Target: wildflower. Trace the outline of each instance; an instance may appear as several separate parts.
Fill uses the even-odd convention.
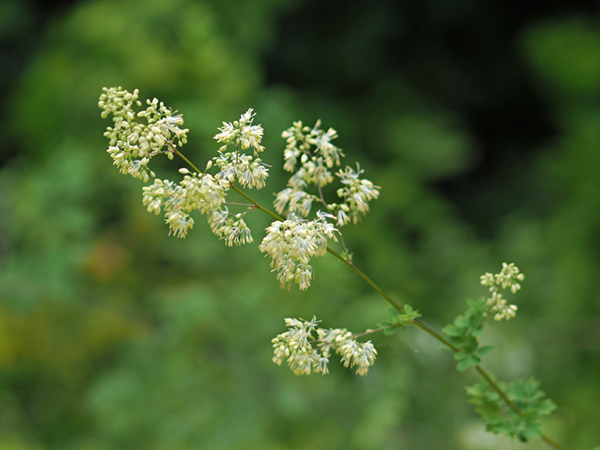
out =
[[[244,187],[260,189],[265,186],[268,173],[268,168],[260,158],[254,158],[251,156],[234,152],[220,153],[218,157],[212,158],[220,168],[220,172],[216,176],[227,180],[232,183],[237,181]]]
[[[242,213],[234,215],[229,212],[225,205],[221,208],[211,210],[209,217],[209,223],[214,234],[215,234],[225,241],[226,245],[230,246],[237,245],[254,242],[250,230],[244,221]]]
[[[220,148],[219,155],[213,159],[220,169],[217,176],[225,179],[232,183],[237,180],[243,187],[260,189],[265,186],[268,173],[267,165],[256,155],[265,149],[261,144],[264,129],[259,125],[252,125],[254,115],[253,110],[249,109],[246,113],[242,114],[239,121],[231,123],[223,122],[223,127],[218,129],[222,132],[214,136],[215,141],[225,144]],[[254,148],[254,156],[246,155],[239,151]],[[229,152],[225,151],[230,144],[235,145],[235,150]]]
[[[193,227],[194,222],[189,213],[195,210],[209,214],[214,210],[219,208],[225,201],[226,192],[228,185],[226,181],[216,179],[209,174],[200,174],[192,173],[184,176],[183,180],[178,184],[168,180],[162,180],[156,179],[152,185],[143,188],[143,204],[147,206],[148,211],[157,214],[164,210],[166,222],[169,226],[171,233],[180,238],[187,236],[187,231]]]
[[[339,189],[337,193],[340,198],[344,199],[347,208],[351,213],[351,217],[354,223],[357,223],[361,215],[365,215],[369,210],[369,206],[368,202],[373,199],[377,199],[379,195],[379,186],[374,186],[372,182],[366,179],[360,179],[360,174],[364,172],[357,163],[357,169],[355,172],[351,167],[346,167],[343,171],[341,170],[336,173],[344,187]]]

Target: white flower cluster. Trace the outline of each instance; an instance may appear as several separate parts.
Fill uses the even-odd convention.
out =
[[[273,205],[280,215],[285,211],[292,212],[307,217],[312,207],[313,202],[321,202],[334,217],[338,226],[344,226],[351,220],[355,223],[369,211],[368,201],[379,197],[379,187],[368,180],[358,178],[363,171],[358,166],[356,171],[348,167],[335,173],[344,186],[336,192],[343,202],[339,204],[335,203],[326,203],[322,195],[322,188],[334,181],[332,170],[336,166],[340,166],[340,161],[344,154],[340,149],[330,142],[337,137],[337,133],[332,127],[326,132],[320,129],[320,120],[312,128],[305,126],[300,122],[294,122],[292,127],[282,133],[282,137],[288,142],[284,153],[284,170],[293,173],[288,182],[288,187],[277,194]],[[311,194],[304,190],[311,185],[317,186],[319,195]]]
[[[318,322],[315,317],[310,321],[291,319],[285,319],[286,326],[290,328],[287,332],[281,334],[272,340],[274,351],[273,361],[280,366],[285,359],[295,375],[308,375],[313,372],[325,374],[329,373],[328,367],[329,359],[332,351],[342,356],[341,361],[345,367],[357,367],[356,373],[362,376],[366,375],[370,366],[374,363],[377,353],[371,341],[363,343],[357,342],[355,336],[346,329],[327,329],[317,328]],[[313,339],[313,331],[317,333],[318,339]],[[312,344],[316,344],[317,348],[313,348]]]
[[[225,200],[228,184],[226,180],[217,179],[209,174],[202,174],[190,173],[186,168],[179,171],[185,175],[183,180],[178,184],[168,180],[156,179],[152,185],[143,187],[143,204],[147,206],[148,211],[159,215],[161,209],[165,211],[165,220],[174,235],[181,238],[185,237],[189,229],[193,227],[194,222],[189,213],[196,209],[202,213],[208,213],[211,224],[215,223],[213,216],[215,215],[214,211],[219,211]]]
[[[183,123],[182,115],[173,115],[172,111],[157,100],[147,101],[148,108],[136,114],[133,109],[134,105],[141,106],[137,89],[132,93],[122,89],[123,88],[104,88],[99,100],[98,106],[104,111],[100,115],[105,118],[112,113],[114,126],[108,128],[104,134],[110,141],[108,152],[121,173],[127,174],[145,182],[156,175],[147,167],[150,159],[161,152],[165,145],[171,146],[165,150],[169,158],[173,158],[172,150],[174,141],[180,146],[187,142],[187,134],[189,130],[180,128]],[[140,120],[145,118],[145,124]]]
[[[220,170],[218,174],[196,173],[184,168],[179,171],[185,177],[178,183],[168,180],[155,179],[153,184],[143,188],[143,203],[149,211],[158,214],[163,211],[171,233],[182,239],[195,224],[190,214],[194,210],[207,214],[212,231],[230,246],[253,242],[250,230],[243,219],[246,212],[234,214],[224,205],[228,189],[237,180],[243,187],[263,187],[268,174],[267,167],[256,155],[265,149],[261,144],[263,131],[260,125],[252,125],[254,114],[250,108],[238,121],[224,125],[214,139],[224,144],[220,149],[220,156],[214,159]],[[114,125],[103,134],[111,140],[108,151],[121,173],[129,174],[145,182],[156,175],[148,167],[151,157],[164,152],[171,159],[181,146],[187,142],[187,129],[182,129],[183,119],[181,115],[174,115],[170,109],[156,99],[148,100],[146,109],[136,113],[133,108],[141,106],[138,89],[132,93],[119,88],[103,88],[98,105],[103,110],[101,116],[105,118],[112,114]],[[251,148],[255,151],[253,158],[240,152]],[[230,144],[237,146],[234,152],[223,153]],[[207,172],[212,166],[212,161],[207,164]]]
[[[233,215],[228,210],[226,206],[225,206],[220,209],[212,209],[209,216],[209,223],[214,234],[215,234],[225,241],[228,246],[240,245],[253,242],[250,230],[244,221],[243,218],[246,212]]]
[[[344,203],[339,206],[338,219],[338,224],[341,222],[345,224],[349,221],[348,212],[354,223],[357,223],[361,215],[365,215],[369,210],[369,206],[368,201],[377,198],[379,194],[378,187],[373,185],[371,181],[359,178],[360,174],[364,172],[357,163],[357,170],[355,171],[349,167],[336,173],[345,187],[338,189],[337,193],[339,197],[344,199]]]
[[[219,128],[221,132],[213,138],[223,144],[219,150],[219,157],[212,158],[219,167],[220,171],[217,176],[226,179],[232,183],[236,180],[244,187],[255,187],[259,189],[265,186],[265,182],[268,175],[268,168],[257,155],[265,149],[260,143],[263,135],[263,128],[259,125],[252,125],[254,115],[253,110],[251,109],[241,115],[240,120],[232,123],[223,122],[223,127]],[[254,150],[254,157],[240,153],[240,150],[246,150],[251,148]],[[224,152],[229,145],[234,145],[236,150],[229,152]]]
[[[312,267],[309,263],[312,256],[324,256],[327,251],[327,238],[337,241],[335,234],[336,230],[332,224],[327,222],[327,218],[332,218],[331,214],[318,211],[316,220],[309,221],[291,213],[285,221],[275,221],[266,229],[267,234],[259,246],[259,250],[272,258],[271,266],[274,271],[278,271],[278,278],[283,288],[287,287],[289,289],[292,281],[298,284],[301,290],[306,290],[310,285],[312,277]]]
[[[157,214],[164,213],[171,234],[183,239],[195,223],[190,214],[194,211],[207,214],[212,231],[230,246],[253,242],[251,232],[244,220],[245,213],[256,208],[264,209],[254,202],[242,213],[231,213],[225,204],[228,191],[236,183],[245,188],[261,188],[265,186],[269,167],[257,156],[265,149],[262,145],[263,127],[253,124],[255,113],[249,108],[238,120],[231,123],[224,122],[214,139],[221,144],[218,155],[208,163],[203,174],[177,148],[186,143],[188,130],[181,128],[184,119],[156,99],[148,100],[146,109],[136,113],[133,107],[141,107],[138,89],[132,93],[119,88],[104,88],[98,103],[104,119],[112,114],[114,126],[108,127],[105,135],[111,140],[108,152],[121,171],[145,182],[156,175],[148,167],[151,157],[164,152],[171,160],[176,153],[185,160],[195,172],[183,168],[179,171],[185,177],[179,182],[156,179],[152,184],[143,188],[143,203],[149,211]],[[337,136],[337,132],[331,128],[325,132],[318,121],[312,129],[297,122],[282,134],[288,143],[284,153],[286,171],[294,172],[288,183],[289,187],[278,194],[275,201],[275,208],[281,214],[287,209],[288,219],[275,221],[266,230],[267,234],[259,246],[260,251],[272,257],[271,268],[277,272],[282,287],[289,289],[293,281],[304,291],[311,285],[313,270],[310,261],[313,256],[323,256],[327,251],[328,238],[337,241],[335,223],[338,227],[356,221],[369,210],[369,201],[378,198],[379,188],[368,180],[359,178],[363,170],[348,167],[335,173],[343,186],[336,191],[343,203],[325,203],[321,189],[334,180],[333,172],[344,155],[332,142]],[[315,220],[307,220],[315,201],[320,202],[327,212],[317,211]],[[309,185],[316,186],[319,196],[304,191]],[[214,164],[219,169],[215,176],[207,173]],[[253,155],[244,154],[251,148]]]
[[[487,300],[487,304],[491,307],[489,311],[497,311],[493,319],[500,320],[504,319],[508,320],[516,315],[517,305],[509,305],[500,292],[500,290],[509,288],[514,295],[521,287],[518,281],[523,281],[524,276],[514,264],[503,263],[503,267],[501,272],[497,274],[486,273],[480,277],[482,285],[491,287],[489,289],[493,296]]]

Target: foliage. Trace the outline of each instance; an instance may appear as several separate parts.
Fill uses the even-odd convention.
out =
[[[476,367],[480,362],[482,357],[489,353],[494,349],[491,345],[480,346],[479,340],[479,336],[483,331],[483,324],[484,318],[489,309],[486,300],[483,298],[477,301],[467,301],[469,307],[463,315],[457,317],[453,323],[445,326],[442,330],[448,337],[448,340],[460,350],[454,354],[454,359],[458,361],[457,369],[462,372],[471,367]]]
[[[390,335],[401,329],[404,333],[408,326],[413,324],[414,320],[422,316],[408,304],[402,308],[404,312],[399,312],[391,307],[389,311],[390,317],[378,323],[378,327],[385,328],[382,332],[386,335]]]
[[[513,437],[517,437],[520,441],[525,442],[532,438],[542,438],[542,432],[539,420],[539,415],[549,415],[557,406],[549,399],[545,398],[545,393],[539,389],[539,382],[533,378],[525,380],[517,380],[507,384],[502,382],[498,383],[501,389],[507,396],[518,411],[516,411],[506,404],[498,393],[490,388],[489,384],[484,380],[473,386],[466,389],[471,398],[470,401],[476,405],[476,411],[487,421],[487,430],[497,434],[501,433]]]

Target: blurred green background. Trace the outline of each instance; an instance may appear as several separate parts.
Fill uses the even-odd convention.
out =
[[[267,204],[284,185],[281,131],[296,120],[337,128],[348,165],[358,160],[382,192],[366,219],[344,232],[357,264],[397,300],[421,310],[427,323],[438,329],[464,310],[465,300],[486,294],[477,277],[485,272],[499,272],[502,262],[515,262],[526,275],[515,321],[489,325],[485,339],[497,347],[484,365],[505,380],[535,375],[560,408],[544,422],[546,432],[570,449],[588,449],[600,443],[600,12],[598,1],[527,2],[442,0],[203,0],[108,0],[45,2],[3,0],[0,4],[1,126],[0,167],[0,450],[387,449],[517,449],[523,444],[487,434],[462,389],[477,380],[473,373],[457,374],[452,357],[418,329],[402,335],[374,337],[380,356],[366,378],[334,363],[328,376],[298,377],[271,362],[271,338],[284,331],[284,317],[319,317],[324,327],[346,327],[358,333],[386,317],[387,305],[341,264],[328,257],[314,260],[316,279],[308,292],[283,291],[256,244],[230,249],[212,235],[201,216],[186,241],[167,236],[167,226],[141,205],[141,184],[112,168],[97,100],[103,86],[139,87],[142,98],[156,97],[183,114],[191,134],[186,154],[201,165],[216,153],[215,129],[253,106],[265,131],[265,161],[272,166],[270,183],[256,198]],[[257,213],[249,219],[257,242],[269,220]],[[156,169],[159,177],[174,176],[181,163],[164,161]],[[547,448],[537,441],[525,448]]]

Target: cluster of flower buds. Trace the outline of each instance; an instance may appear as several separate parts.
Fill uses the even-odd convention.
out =
[[[147,167],[152,157],[164,151],[172,159],[175,145],[181,146],[187,142],[187,134],[189,130],[180,128],[183,123],[182,115],[173,115],[172,111],[156,99],[147,101],[147,109],[136,113],[133,108],[135,104],[138,108],[143,104],[138,100],[139,94],[137,88],[132,94],[121,88],[103,88],[98,105],[103,111],[100,115],[106,119],[110,113],[113,117],[113,127],[108,127],[104,134],[110,141],[108,152],[121,173],[127,174],[145,182],[156,175]]]
[[[519,282],[523,281],[524,276],[514,264],[503,263],[503,267],[501,273],[495,274],[487,273],[481,276],[481,285],[488,286],[492,295],[487,301],[491,312],[496,312],[494,319],[499,320],[505,319],[508,320],[516,315],[517,305],[508,304],[500,292],[501,289],[509,289],[514,295],[521,287]]]
[[[357,366],[356,373],[362,376],[366,375],[370,366],[374,363],[377,353],[371,341],[363,343],[357,342],[355,336],[346,329],[323,329],[317,327],[318,322],[315,317],[310,321],[287,318],[285,322],[289,329],[272,340],[274,351],[273,361],[280,366],[285,360],[295,375],[308,375],[313,372],[325,374],[329,373],[328,365],[332,351],[342,356],[341,361],[346,368]],[[316,332],[317,338],[313,338],[313,332]],[[314,343],[317,348],[312,348]]]
[[[223,127],[219,128],[221,132],[213,138],[223,144],[220,148],[218,157],[213,158],[220,170],[217,176],[233,183],[237,180],[243,187],[260,189],[265,186],[268,171],[267,167],[257,155],[265,149],[261,144],[264,129],[259,125],[252,125],[254,115],[253,110],[251,109],[241,115],[240,120],[232,123],[223,122]],[[240,150],[246,150],[251,148],[254,150],[254,157],[240,152]],[[235,147],[232,151],[225,152],[231,144]]]
[[[228,181],[214,177],[208,173],[200,174],[192,173],[187,169],[183,168],[179,170],[185,177],[177,184],[168,180],[156,179],[153,184],[143,188],[143,204],[147,206],[148,211],[158,214],[164,209],[165,215],[165,220],[174,235],[181,238],[185,237],[189,229],[193,227],[194,221],[189,214],[194,210],[208,214],[211,227],[214,223],[215,211],[221,211],[229,185]]]

